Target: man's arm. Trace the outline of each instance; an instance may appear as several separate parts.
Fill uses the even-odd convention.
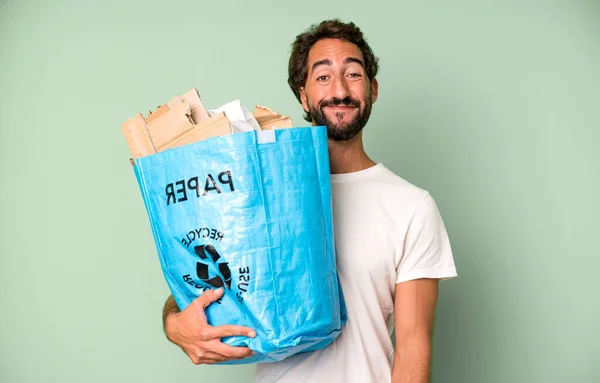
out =
[[[209,325],[205,313],[205,308],[223,296],[223,289],[205,291],[181,312],[172,296],[167,299],[163,308],[163,325],[166,336],[173,343],[179,346],[190,358],[194,364],[211,364],[224,361],[247,358],[253,354],[248,347],[235,347],[221,343],[221,338],[232,336],[242,336],[253,337],[257,335],[251,328],[235,325],[226,325],[214,327]]]
[[[392,375],[392,383],[430,383],[431,346],[435,309],[438,293],[438,279],[417,279],[396,284],[395,295],[395,323],[396,345],[394,356],[394,365]]]
[[[171,294],[167,299],[164,305],[162,314],[163,328],[165,331],[165,335],[166,333],[166,323],[167,317],[171,314],[175,314],[180,312],[179,307],[178,307],[174,298]]]

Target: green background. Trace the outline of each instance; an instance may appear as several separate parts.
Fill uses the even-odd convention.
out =
[[[600,225],[600,1],[370,1],[221,1],[136,2],[132,1],[0,1],[0,382],[251,382],[253,366],[196,366],[161,333],[161,306],[168,295],[120,123],[196,86],[209,109],[239,98],[248,109],[259,103],[291,116],[296,126],[303,126],[302,111],[287,86],[287,61],[292,39],[311,24],[332,16],[355,21],[364,31],[381,63],[379,98],[364,136],[368,153],[411,182],[430,191],[438,203],[450,235],[460,278],[442,283],[434,340],[433,381],[454,383],[573,382],[600,382],[600,297],[597,276],[600,269],[599,233]]]

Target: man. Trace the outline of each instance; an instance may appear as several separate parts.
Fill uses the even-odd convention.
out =
[[[336,253],[339,276],[347,308],[348,320],[340,335],[325,349],[293,356],[280,362],[256,365],[256,382],[348,383],[359,382],[425,383],[430,381],[431,339],[439,280],[457,276],[446,230],[434,201],[428,193],[397,176],[382,165],[372,161],[363,150],[362,130],[369,118],[372,105],[378,98],[378,61],[359,29],[354,24],[331,20],[313,26],[295,39],[289,63],[289,84],[306,113],[305,118],[315,125],[326,125],[328,131]],[[250,349],[222,344],[219,338],[232,335],[255,336],[253,330],[239,326],[207,326],[204,308],[221,296],[222,292],[207,291],[180,313],[172,297],[167,300],[163,314],[166,336],[185,351],[195,363],[214,363],[218,361],[243,358],[252,354]],[[396,346],[394,351],[390,336],[395,326]]]

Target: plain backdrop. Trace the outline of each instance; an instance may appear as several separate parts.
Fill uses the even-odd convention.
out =
[[[287,63],[293,38],[311,24],[333,16],[359,24],[380,60],[380,95],[364,133],[367,153],[407,180],[429,191],[437,202],[450,236],[459,277],[441,284],[434,340],[433,383],[600,382],[600,296],[598,287],[600,218],[600,1],[586,1],[304,1],[88,1],[0,1],[0,382],[252,382],[253,366],[196,366],[161,333],[161,307],[169,292],[163,278],[148,221],[119,124],[140,111],[144,113],[195,86],[210,109],[239,98],[248,109],[259,103],[291,116],[295,126],[305,126],[301,108],[287,86]]]

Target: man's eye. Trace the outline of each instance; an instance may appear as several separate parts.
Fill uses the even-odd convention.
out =
[[[361,76],[361,74],[357,73],[351,73],[350,72],[349,77],[354,78],[362,77]]]
[[[328,78],[328,76],[324,75],[323,76],[319,76],[317,79],[317,81],[326,81]]]

